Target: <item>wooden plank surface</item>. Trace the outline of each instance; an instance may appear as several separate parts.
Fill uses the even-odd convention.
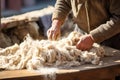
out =
[[[106,53],[109,54],[115,54],[112,56],[102,58],[103,64],[104,65],[92,65],[90,64],[82,65],[78,67],[67,68],[63,68],[56,70],[56,80],[115,80],[115,77],[120,75],[120,51],[118,50],[113,49],[111,48],[105,47]],[[16,70],[12,71],[0,71],[0,79],[3,80],[32,80],[32,79],[36,80],[40,79],[38,80],[46,80],[45,77],[46,73],[42,73],[38,71],[34,71],[20,70]]]

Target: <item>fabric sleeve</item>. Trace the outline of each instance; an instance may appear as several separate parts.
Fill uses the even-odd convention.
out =
[[[97,28],[91,31],[90,33],[93,37],[95,41],[95,42],[99,43],[119,33],[120,33],[120,0],[110,0],[110,3],[109,10],[112,16],[111,17],[109,21],[105,21],[107,22],[104,24],[102,24]]]
[[[64,21],[66,18],[66,17],[71,9],[71,5],[70,0],[56,0],[55,9],[52,16],[52,20],[56,19],[60,20],[64,22]]]

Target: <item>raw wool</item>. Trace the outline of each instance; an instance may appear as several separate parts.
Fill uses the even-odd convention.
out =
[[[56,72],[59,70],[56,68],[45,67],[41,67],[41,68],[38,69],[40,70],[36,70],[36,72],[42,74],[40,73],[44,74],[43,79],[44,80],[56,80]]]
[[[4,31],[5,29],[5,33],[1,35],[1,33],[0,35],[0,47],[4,47],[3,48],[13,45],[14,43],[18,43],[18,44],[22,42],[24,37],[25,37],[28,32],[30,34],[32,38],[39,39],[41,39],[45,37],[46,36],[40,35],[42,34],[41,32],[39,33],[37,29],[38,29],[39,26],[35,23],[41,19],[39,18],[45,17],[43,16],[48,16],[45,18],[45,21],[43,20],[45,23],[44,22],[44,26],[46,27],[50,27],[45,24],[48,19],[48,25],[51,23],[50,18],[54,10],[54,7],[53,6],[49,6],[43,9],[33,11],[29,12],[19,15],[11,16],[12,17],[1,18],[1,23],[0,32],[0,34],[3,29]],[[44,29],[48,30],[46,28]]]
[[[24,40],[25,36],[29,33],[32,38],[35,39],[39,39],[40,35],[39,37],[39,30],[38,32],[39,28],[39,27],[36,22],[28,22],[30,23],[26,23],[22,25],[20,25],[16,27],[9,29],[1,31],[0,32],[0,47],[4,48],[10,46],[14,45],[15,43],[19,44]]]
[[[58,41],[43,40],[39,41],[40,40],[34,40],[28,35],[27,35],[25,40],[19,45],[16,44],[10,47],[8,47],[4,49],[0,49],[0,68],[12,70],[17,69],[26,69],[26,68],[30,70],[35,69],[39,69],[40,67],[47,66],[58,66],[56,67],[63,66],[77,66],[82,64],[80,63],[88,63],[95,64],[99,64],[101,56],[105,55],[104,54],[104,49],[96,44],[90,51],[83,51],[76,49],[75,44],[77,42],[73,42],[79,39],[80,35],[80,34],[76,32],[72,32],[67,38],[64,38]]]
[[[39,30],[38,32],[39,28],[39,27],[37,23],[35,22],[29,22],[27,28],[29,32],[31,37],[35,39],[38,39],[39,37]]]
[[[36,39],[37,38],[38,40],[39,36],[39,32],[38,31],[39,27],[36,22],[28,22],[30,23],[26,23],[22,25],[20,25],[17,27],[13,29],[12,29],[11,33],[13,34],[11,37],[14,35],[18,37],[17,38],[21,41],[23,41],[24,37],[29,33],[32,38]],[[22,32],[22,33],[21,34],[21,32]]]
[[[7,46],[12,46],[12,42],[10,38],[5,34],[1,31],[0,32],[0,47],[5,48]]]

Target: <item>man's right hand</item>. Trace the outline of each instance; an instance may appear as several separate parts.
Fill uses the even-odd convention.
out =
[[[47,35],[49,40],[56,40],[60,37],[61,33],[60,28],[61,24],[59,20],[53,20],[52,25],[50,28],[49,30],[48,28]]]

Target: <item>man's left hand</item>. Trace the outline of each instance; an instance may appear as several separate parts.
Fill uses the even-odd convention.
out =
[[[94,40],[91,34],[86,34],[88,35],[84,35],[80,37],[80,39],[76,45],[76,48],[84,51],[85,50],[87,50],[91,49],[94,42]]]

